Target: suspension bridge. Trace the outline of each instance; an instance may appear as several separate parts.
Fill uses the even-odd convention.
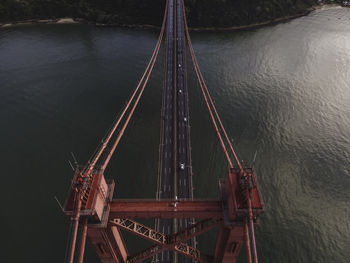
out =
[[[66,263],[83,262],[87,236],[93,245],[102,263],[128,263],[148,261],[163,262],[235,262],[244,244],[247,263],[258,263],[258,259],[254,229],[259,216],[263,213],[263,204],[257,183],[254,169],[242,164],[239,160],[214,104],[201,72],[192,46],[186,19],[185,9],[183,0],[167,0],[162,25],[157,43],[147,66],[138,84],[125,107],[115,121],[86,165],[76,165],[74,176],[63,209],[65,214],[71,217],[71,232],[69,237]],[[161,134],[159,150],[159,171],[157,183],[157,195],[154,200],[144,199],[113,199],[115,184],[113,180],[106,180],[103,175],[129,123],[146,87],[163,42],[165,46],[164,82],[161,115]],[[188,95],[186,53],[190,56],[199,86],[219,142],[227,162],[227,179],[219,181],[219,200],[207,200],[195,199],[193,194]],[[219,229],[213,255],[203,254],[196,246],[196,237],[213,229]],[[135,254],[129,254],[123,238],[123,230],[151,242],[149,247]],[[154,219],[155,224],[151,227],[137,222],[136,219]]]

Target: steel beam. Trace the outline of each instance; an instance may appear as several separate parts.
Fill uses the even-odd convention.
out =
[[[110,212],[109,219],[122,218],[127,218],[131,219],[138,218],[201,218],[211,218],[216,219],[223,218],[222,202],[217,200],[153,200],[135,199],[127,200],[117,199],[109,203],[110,207]]]
[[[199,262],[208,262],[209,256],[200,254],[202,253],[199,250],[188,245],[175,238],[171,240],[169,235],[165,235],[151,228],[139,223],[129,219],[112,219],[109,223],[127,231],[137,235],[156,244],[156,246],[153,246],[141,252],[130,258],[128,261],[133,262],[140,262],[148,258],[165,250],[173,250],[179,253],[195,260]],[[187,235],[184,239],[190,239],[192,235]],[[203,232],[198,231],[198,234]],[[209,226],[207,229],[209,230]],[[179,233],[179,237],[181,236]]]
[[[132,256],[128,259],[127,263],[138,263],[148,259],[163,251],[170,250],[176,251],[177,252],[183,255],[193,259],[197,262],[204,262],[202,263],[212,262],[213,257],[211,256],[206,255],[202,253],[197,249],[190,246],[184,243],[180,243],[173,246],[168,246],[154,245]]]
[[[199,250],[190,246],[185,243],[180,243],[175,245],[174,250],[175,251],[183,255],[193,259],[197,262],[201,262],[205,263],[208,262],[212,262],[212,257],[202,254],[201,253]]]
[[[169,236],[169,242],[171,243],[175,243],[184,242],[188,240],[204,233],[210,230],[223,223],[223,219],[207,219],[200,221],[193,225],[182,230],[177,233],[173,234]]]
[[[156,244],[161,245],[167,245],[167,236],[162,233],[144,225],[129,219],[114,219],[109,221],[109,223],[119,227],[123,229],[139,236]]]
[[[127,262],[130,263],[138,263],[148,259],[154,256],[163,251],[169,249],[160,245],[154,245],[140,252],[129,257]]]
[[[197,250],[194,250],[189,247],[186,247],[182,244],[176,247],[176,245],[184,242],[192,238],[210,230],[215,227],[222,224],[222,219],[207,219],[199,222],[177,233],[170,235],[165,239],[168,240],[168,246],[156,245],[150,247],[136,254],[129,258],[128,262],[132,263],[141,262],[157,254],[163,252],[161,251],[169,250],[169,247],[172,243],[175,247],[174,246],[174,250],[180,252],[178,253],[184,252],[192,259],[194,255],[196,258],[200,257],[202,261],[211,262],[212,257],[204,255]],[[197,254],[190,256],[194,253],[198,253]]]

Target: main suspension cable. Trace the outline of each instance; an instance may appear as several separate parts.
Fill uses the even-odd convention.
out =
[[[209,102],[206,94],[205,93],[203,86],[203,81],[200,76],[199,72],[200,70],[198,65],[196,62],[194,51],[192,47],[189,34],[188,29],[184,7],[184,3],[183,5],[184,21],[187,40],[190,50],[190,52],[192,60],[195,70],[198,81],[207,107],[213,124],[217,135],[224,153],[230,168],[234,167],[233,166],[232,162],[229,156],[228,151],[222,137],[217,124],[213,113],[209,104]]]
[[[151,59],[142,78],[139,83],[132,97],[127,106],[128,108],[131,103],[131,101],[139,88],[146,74],[147,72],[147,74],[146,78],[138,95],[125,122],[116,139],[115,142],[112,147],[101,167],[101,169],[103,172],[106,168],[116,148],[120,141],[121,137],[122,137],[127,126],[137,106],[145,88],[147,84],[155,63],[157,59],[159,51],[163,37],[165,29],[165,25],[167,16],[167,12],[166,12],[168,5],[168,1],[166,2],[165,13],[163,19],[161,31],[154,51]],[[123,116],[126,110],[122,112]],[[119,125],[119,119],[117,124]]]
[[[168,0],[166,2],[165,13],[163,19],[161,31],[156,44],[155,48],[146,68],[136,88],[132,94],[129,100],[119,117],[115,122],[113,126],[107,134],[102,140],[102,144],[101,145],[93,156],[89,161],[88,164],[83,171],[84,176],[91,176],[91,173],[95,167],[101,156],[103,154],[115,132],[119,126],[130,106],[139,92],[136,100],[133,105],[126,121],[123,127],[119,133],[118,137],[113,145],[112,150],[108,153],[107,157],[102,166],[102,172],[106,167],[111,157],[122,136],[131,117],[138,103],[152,71],[159,52],[164,33],[165,24],[167,15]],[[141,87],[141,91],[139,91]]]
[[[184,4],[182,0],[182,5],[184,16],[184,20],[187,40],[189,46],[192,59],[195,69],[197,78],[201,88],[203,96],[205,100],[208,109],[218,137],[219,137],[220,142],[226,157],[230,166],[233,167],[231,159],[228,156],[228,152],[217,124],[215,119],[215,116],[217,120],[227,143],[239,169],[242,170],[242,166],[233,148],[232,144],[222,123],[220,116],[219,116],[213,101],[211,97],[200,69],[198,62],[196,58],[189,34]],[[209,103],[207,102],[209,98]],[[213,113],[214,110],[214,115]]]
[[[185,26],[187,39],[190,50],[192,61],[194,65],[197,77],[199,83],[208,109],[217,134],[231,169],[233,167],[230,158],[229,158],[226,146],[223,142],[221,134],[219,130],[215,119],[213,115],[212,108],[218,121],[221,129],[228,144],[231,152],[242,175],[244,172],[243,168],[234,150],[231,142],[222,123],[212,99],[206,85],[202,74],[199,67],[191,42],[188,30],[184,5],[184,3],[182,0],[182,5],[183,9]],[[255,237],[253,221],[252,203],[250,190],[247,196],[248,209],[249,214],[245,221],[245,225],[247,250],[247,254],[249,262],[251,262],[249,234],[248,233],[248,220],[252,239],[252,246],[254,262],[258,263]],[[210,106],[208,102],[209,97]]]

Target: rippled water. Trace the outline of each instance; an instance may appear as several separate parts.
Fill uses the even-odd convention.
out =
[[[333,8],[315,11],[308,16],[285,23],[251,31],[227,33],[193,33],[192,38],[202,71],[225,124],[241,158],[249,162],[257,150],[255,166],[266,209],[256,233],[260,262],[350,262],[350,256],[350,167],[350,9]],[[25,26],[0,29],[0,95],[2,190],[0,194],[3,206],[0,219],[4,234],[1,257],[4,262],[63,262],[68,219],[64,217],[54,199],[54,194],[63,201],[72,176],[68,161],[72,150],[82,164],[86,161],[135,86],[152,52],[159,32],[110,28],[97,28],[84,25],[45,25],[41,26]],[[117,181],[117,197],[154,197],[156,189],[162,75],[161,64],[157,65],[150,85],[130,127],[106,174]],[[217,180],[225,176],[225,165],[197,88],[192,80],[193,86],[190,96],[195,197],[217,197]],[[85,262],[99,262],[89,244]],[[198,245],[206,251],[213,240],[210,234]],[[135,248],[144,245],[131,239]]]

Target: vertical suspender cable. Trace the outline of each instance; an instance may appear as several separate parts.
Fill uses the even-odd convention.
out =
[[[221,130],[223,133],[227,143],[239,169],[241,173],[245,173],[244,172],[243,168],[234,150],[231,142],[229,139],[225,129],[218,114],[215,106],[213,102],[204,80],[203,76],[200,70],[191,42],[188,30],[187,22],[185,16],[185,10],[183,0],[182,2],[184,15],[184,19],[188,44],[190,48],[190,51],[198,80],[208,109],[213,123],[215,127],[218,136],[226,157],[231,167],[233,166],[228,156],[227,150],[225,145],[223,142],[222,137],[218,129],[217,124],[212,112],[212,108],[215,113],[216,119],[218,120]],[[254,261],[256,263],[258,263],[257,253],[256,246],[254,228],[253,222],[252,203],[250,193],[248,193],[247,199],[248,205],[249,217],[249,221],[250,230],[252,237],[252,245]],[[250,245],[248,248],[249,242],[249,235],[246,236],[247,248],[247,253],[249,253],[248,260],[252,261],[251,260],[250,249]],[[246,221],[245,226],[245,231],[249,230],[248,229]],[[210,106],[208,103],[208,97],[210,102]]]
[[[215,118],[209,104],[208,99],[204,92],[203,86],[199,78],[198,69],[195,65],[195,69],[196,73],[203,95],[204,99],[206,104],[216,132],[223,150],[228,163],[230,168],[233,168],[233,166],[232,162],[230,158],[224,142],[221,135],[217,124],[215,120]]]
[[[155,48],[151,58],[147,66],[145,71],[131,97],[123,111],[116,122],[113,127],[103,141],[103,143],[96,153],[92,158],[92,160],[84,170],[80,174],[89,178],[95,166],[102,154],[105,150],[110,140],[114,134],[125,114],[134,100],[135,97],[141,86],[142,85],[141,91],[139,93],[135,102],[121,131],[118,135],[118,137],[107,157],[102,167],[102,171],[105,169],[119,141],[122,136],[137,105],[140,99],[156,61],[163,36],[164,32],[164,28],[167,15],[165,11],[161,31]],[[77,236],[80,216],[80,212],[82,207],[81,193],[79,189],[76,193],[76,207],[74,215],[72,219],[73,223],[72,236],[70,242],[70,251],[68,259],[68,263],[73,263]],[[87,220],[85,219],[84,223],[83,240],[81,248],[81,252],[79,256],[79,262],[82,262],[83,258],[85,243]],[[168,1],[166,1],[166,6],[165,10],[167,11]]]
[[[192,46],[190,40],[186,19],[185,11],[183,1],[182,2],[182,6],[184,15],[184,19],[186,34],[189,47],[190,47],[190,51],[195,70],[198,81],[207,107],[214,126],[215,128],[216,133],[218,137],[226,158],[230,168],[234,168],[232,162],[230,158],[224,142],[221,135],[217,124],[209,103],[207,96],[204,91],[203,85],[203,81],[200,77],[198,64],[196,64],[196,60]]]
[[[127,104],[123,110],[120,116],[108,135],[104,140],[103,138],[103,143],[101,147],[93,158],[93,159],[84,174],[88,174],[92,171],[100,157],[106,148],[111,138],[119,125],[125,114],[135,97],[140,87],[149,68],[152,62],[156,52],[156,49],[155,49],[151,58],[147,66],[145,71],[131,97]]]
[[[230,148],[230,150],[232,154],[233,155],[237,165],[241,171],[243,169],[241,164],[234,150],[231,142],[224,127],[218,114],[215,106],[210,95],[210,94],[204,81],[204,79],[200,70],[199,71],[199,73],[201,77],[203,84],[204,87],[209,99],[220,126],[222,131],[223,131],[225,138]],[[196,60],[196,64],[198,65],[198,63]],[[199,68],[199,66],[197,67]]]
[[[166,10],[165,12],[161,30],[156,47],[155,48],[153,55],[149,64],[150,68],[147,74],[146,78],[138,95],[136,100],[133,105],[129,114],[120,132],[119,133],[117,138],[101,167],[101,169],[103,172],[106,168],[120,140],[123,135],[126,128],[135,110],[146,86],[148,82],[150,75],[152,71],[159,52],[164,33],[167,14]],[[138,87],[141,85],[143,78],[139,83]],[[168,2],[167,0],[166,5],[166,9],[167,11]],[[144,76],[146,73],[145,71]]]
[[[103,142],[101,146],[86,169],[83,173],[86,176],[90,176],[91,173],[102,154],[105,150],[109,142],[113,136],[118,127],[133,101],[134,101],[135,97],[140,89],[143,82],[144,84],[141,89],[141,95],[144,88],[147,83],[149,76],[152,71],[155,62],[157,57],[163,36],[165,23],[167,15],[166,11],[168,5],[168,1],[166,1],[165,13],[163,19],[161,32],[151,58],[140,80],[139,81],[137,86],[127,104],[123,110],[121,114],[108,134],[103,140]],[[135,103],[137,104],[139,100],[140,96],[139,96]],[[146,76],[146,81],[145,79]]]
[[[210,104],[215,114],[215,116],[219,123],[220,128],[222,131],[226,140],[226,141],[230,148],[230,150],[235,159],[236,163],[240,170],[242,170],[242,166],[232,146],[232,144],[228,137],[227,133],[221,121],[220,117],[217,112],[216,108],[211,97],[204,80],[203,76],[201,72],[194,52],[188,30],[185,11],[184,7],[184,3],[183,5],[184,20],[185,26],[187,39],[193,63],[196,70],[196,72],[197,78],[200,83],[203,95],[206,98],[206,94],[209,99]],[[207,104],[208,109],[211,107]],[[215,119],[212,119],[214,123]],[[211,109],[208,111],[212,111]],[[226,146],[225,149],[226,151]]]

